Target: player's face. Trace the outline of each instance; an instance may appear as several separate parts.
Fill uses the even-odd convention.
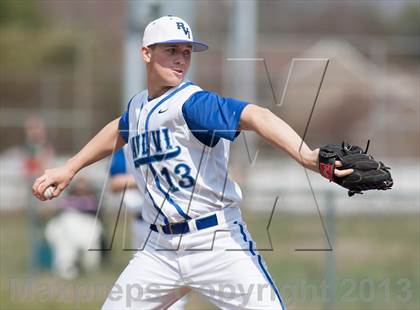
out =
[[[159,81],[161,86],[172,87],[179,85],[185,77],[190,65],[192,50],[192,46],[188,44],[159,44],[148,48],[150,57],[146,57],[145,61],[149,63],[149,78],[151,78],[155,81]]]

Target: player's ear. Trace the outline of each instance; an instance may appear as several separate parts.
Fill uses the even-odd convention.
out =
[[[148,47],[142,47],[141,50],[142,57],[143,59],[146,63],[150,63],[151,59],[151,49]]]

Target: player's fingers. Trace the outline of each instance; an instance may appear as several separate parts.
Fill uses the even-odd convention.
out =
[[[334,172],[335,176],[338,177],[344,177],[351,174],[355,170],[351,169],[347,169],[343,170],[335,169]]]
[[[35,197],[42,201],[46,200],[45,199],[45,196],[44,198],[41,192],[40,194],[37,190],[34,194]]]
[[[44,193],[47,188],[52,185],[53,185],[53,182],[50,180],[47,179],[39,185],[37,189],[37,192],[40,197],[41,200],[45,200]]]
[[[62,190],[62,187],[60,186],[58,186],[54,188],[53,193],[53,197],[55,198],[59,196]]]
[[[32,187],[32,191],[35,196],[37,194],[37,190],[40,184],[45,180],[45,176],[44,175],[36,179]]]
[[[38,186],[38,182],[36,181],[35,181],[32,187],[32,193],[35,197],[37,193],[36,190]]]
[[[43,193],[38,192],[38,190],[39,184],[38,187],[33,189],[33,195],[37,198],[41,200],[44,200],[42,194]]]
[[[35,195],[39,200],[44,201],[46,200],[44,196],[43,197],[43,192],[39,191],[39,187],[41,186],[38,186],[38,189],[37,187]]]

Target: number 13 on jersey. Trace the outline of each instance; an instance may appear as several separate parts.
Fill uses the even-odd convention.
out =
[[[179,191],[179,187],[184,188],[188,188],[194,186],[195,182],[194,178],[190,175],[191,169],[188,165],[184,163],[180,163],[174,167],[173,173],[177,177],[173,178],[171,177],[171,173],[167,167],[163,167],[160,172],[165,179],[169,186],[169,191],[174,192]]]

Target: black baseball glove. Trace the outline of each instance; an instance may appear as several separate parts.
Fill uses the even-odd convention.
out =
[[[382,162],[375,160],[372,156],[367,154],[367,150],[369,145],[369,140],[364,152],[359,146],[353,146],[344,142],[341,145],[337,144],[329,144],[321,147],[319,153],[319,167],[321,175],[349,190],[348,195],[352,196],[356,193],[361,194],[365,191],[374,189],[381,190],[386,190],[392,188],[393,182],[390,172],[390,168],[385,166]],[[351,174],[344,177],[338,177],[334,175],[335,163],[336,160],[341,161],[343,167],[337,168],[341,170],[350,169],[354,170]]]

